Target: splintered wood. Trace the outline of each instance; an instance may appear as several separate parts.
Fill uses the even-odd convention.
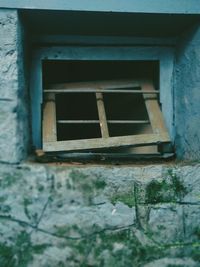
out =
[[[150,121],[153,131],[153,133],[159,134],[162,133],[166,133],[167,135],[167,130],[165,126],[164,120],[159,105],[157,98],[157,95],[154,93],[155,91],[154,87],[152,82],[143,82],[141,87],[143,88],[141,89],[147,92],[149,91],[150,93],[143,94],[143,95],[145,102],[146,107]]]
[[[45,100],[43,111],[43,150],[46,152],[71,151],[76,151],[98,149],[104,149],[115,148],[148,146],[164,144],[170,144],[170,140],[159,105],[157,98],[159,91],[155,90],[152,81],[147,81],[121,80],[119,81],[109,81],[89,82],[79,83],[55,84],[44,90]],[[95,93],[99,120],[58,120],[56,117],[56,111],[55,94],[60,93],[73,93]],[[127,93],[142,94],[148,115],[149,120],[123,120],[107,120],[107,116],[104,101],[104,93],[109,93],[120,94]],[[71,140],[57,141],[57,124],[63,123],[67,125],[78,123],[80,124],[93,123],[99,124],[101,132],[101,138],[97,138],[76,140]],[[108,124],[110,123],[119,125],[127,123],[132,124],[143,124],[148,123],[152,126],[153,133],[144,134],[144,133],[126,136],[127,135],[110,137]]]
[[[104,106],[103,95],[102,93],[96,93],[97,106],[98,110],[99,119],[100,123],[101,133],[103,138],[109,137],[108,127],[107,122],[105,108]]]
[[[56,120],[56,109],[55,98],[55,94],[53,93],[48,93],[45,97],[45,99],[43,111],[43,143],[52,142],[57,141],[57,137]]]

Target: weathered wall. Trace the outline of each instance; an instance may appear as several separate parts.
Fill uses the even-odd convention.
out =
[[[82,266],[121,267],[130,266],[161,267],[177,266],[191,267],[200,265],[200,165],[188,166],[163,165],[130,167],[64,167],[42,166],[38,164],[24,164],[16,166],[0,165],[0,266],[15,267],[29,267]]]
[[[178,47],[177,48],[176,58],[175,73],[175,83],[174,88],[175,96],[174,94],[175,102],[175,115],[176,147],[176,151],[179,158],[186,159],[200,159],[200,129],[199,125],[200,119],[200,55],[200,23],[190,31],[180,38]]]
[[[25,92],[26,87],[24,77],[23,58],[23,41],[22,43],[23,30],[16,10],[8,10],[0,9],[0,56],[1,60],[0,75],[0,162],[4,162],[15,163],[20,161],[26,154],[28,132],[27,134],[27,109],[25,105]]]
[[[25,68],[25,46],[23,25],[20,20],[17,10],[0,9],[0,55],[1,59],[0,78],[0,162],[4,162],[15,163],[26,157],[30,142],[29,141],[30,132],[28,128],[29,116],[29,108],[30,104],[28,100],[27,85],[25,69],[28,70],[27,65]],[[200,67],[200,26],[197,25],[194,29],[180,38],[179,43],[176,48],[174,95],[175,121],[175,132],[176,136],[175,141],[177,155],[179,159],[188,159],[192,160],[200,158],[200,129],[198,125],[200,118],[200,110],[199,106],[200,94],[199,95],[200,79],[199,71]]]
[[[40,164],[29,163],[16,165],[10,163],[17,163],[26,156],[29,132],[28,128],[27,87],[24,63],[24,31],[16,10],[0,10],[0,55],[1,59],[0,78],[0,251],[0,266],[7,267],[64,267],[84,267],[89,266],[122,267],[127,266],[164,267],[175,266],[196,267],[200,266],[200,165],[175,166],[163,165],[131,167],[94,167],[44,166]],[[199,159],[200,153],[199,110],[200,62],[200,27],[196,27],[191,34],[183,36],[177,49],[175,71],[175,100],[176,148],[179,158],[194,159]],[[5,162],[10,164],[1,164]]]

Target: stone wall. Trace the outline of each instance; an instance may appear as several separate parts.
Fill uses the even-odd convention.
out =
[[[27,117],[28,115],[27,108],[25,104],[27,96],[24,71],[23,56],[24,52],[22,39],[23,33],[22,25],[20,21],[16,10],[12,10],[0,9],[0,56],[1,60],[0,75],[0,162],[17,163],[23,158],[24,158],[27,152],[27,145],[29,133],[28,132],[28,121]]]
[[[23,164],[16,166],[10,166],[1,164],[0,169],[0,266],[13,267],[37,267],[74,266],[124,267],[130,266],[161,267],[178,266],[191,267],[200,265],[200,164],[192,166],[168,165],[159,165],[131,167],[127,166],[121,167],[108,167],[92,166],[88,167],[44,166],[37,164]]]

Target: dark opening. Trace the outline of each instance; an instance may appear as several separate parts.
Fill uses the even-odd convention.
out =
[[[109,94],[109,93],[104,95],[104,100],[107,117],[108,120],[139,120],[148,121],[148,116],[142,94]],[[126,124],[108,124],[109,132],[110,136],[116,136],[133,135],[143,133],[150,133],[152,132],[150,124],[134,124],[128,123]]]
[[[52,61],[43,61],[43,88],[46,89],[53,88],[53,84],[61,84],[71,82],[80,82],[93,81],[110,80],[133,79],[152,79],[157,89],[158,89],[159,79],[159,61],[62,61],[54,60]],[[96,138],[101,137],[101,133],[99,123],[86,123],[82,124],[72,123],[63,123],[59,121],[72,120],[92,120],[99,121],[95,93],[68,93],[66,94],[56,94],[56,100],[57,126],[57,133],[58,141],[65,140],[70,140]],[[148,120],[148,117],[142,94],[103,93],[103,94],[107,120]],[[152,132],[150,124],[119,124],[108,123],[109,132],[110,136],[120,136],[147,133],[151,133]]]
[[[43,63],[43,84],[44,88],[48,88],[50,84],[60,83],[89,81],[104,80],[134,79],[140,79],[144,78],[149,79],[153,79],[154,83],[158,86],[159,68],[159,61],[119,61],[115,60],[111,61],[95,61],[91,60],[83,61],[79,61],[75,60],[71,61],[65,60],[45,60]]]
[[[58,94],[56,98],[56,110],[57,118],[58,122],[62,120],[98,120],[98,115],[95,94],[89,93],[70,93],[68,94]],[[96,138],[101,137],[100,129],[99,124],[73,124],[75,123],[67,124],[57,123],[57,133],[58,141],[65,140],[87,139],[92,138]]]

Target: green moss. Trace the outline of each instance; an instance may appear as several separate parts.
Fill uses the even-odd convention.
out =
[[[200,249],[198,248],[193,248],[192,252],[191,253],[192,257],[195,261],[200,262]]]
[[[96,180],[95,179],[94,184],[95,188],[100,189],[104,189],[106,185],[105,181],[103,180],[98,180],[100,179]]]
[[[0,212],[5,213],[7,213],[11,211],[11,207],[8,205],[4,205],[0,204]]]
[[[5,173],[3,174],[3,178],[4,179],[0,180],[0,187],[3,189],[11,186],[17,182],[20,178],[20,175],[17,173]]]
[[[37,190],[40,192],[44,191],[44,189],[45,189],[43,185],[39,184],[37,186]]]
[[[42,254],[46,248],[50,246],[50,244],[46,244],[32,245],[31,241],[30,234],[24,231],[21,231],[16,237],[13,244],[1,243],[0,244],[0,266],[5,267],[27,267],[29,263],[33,260],[33,255],[34,253],[38,254]]]
[[[158,225],[158,229],[162,231],[162,230],[166,230],[166,227],[163,225]]]
[[[180,180],[180,176],[179,178],[176,173],[172,171],[174,170],[170,169],[168,170],[168,174],[171,178],[173,188],[177,195],[178,194],[180,197],[187,193],[186,187],[184,185]]]
[[[5,200],[6,202],[7,196],[1,196],[0,199],[0,203],[4,202]]]
[[[38,214],[37,212],[30,209],[29,207],[32,203],[32,199],[27,197],[26,196],[23,200],[24,210],[24,212],[29,220],[34,224],[37,224],[38,218]]]
[[[61,182],[57,182],[56,184],[56,188],[59,189],[62,187],[62,183]]]
[[[105,188],[106,184],[104,180],[100,177],[96,176],[90,176],[86,175],[78,170],[72,170],[70,174],[70,176],[66,181],[66,185],[68,189],[73,190],[78,190],[81,192],[82,192],[83,197],[85,200],[86,204],[92,204],[92,199],[99,194]]]
[[[9,267],[27,267],[28,263],[32,260],[32,250],[31,245],[30,238],[29,234],[23,231],[18,234],[16,238],[15,243],[11,246],[10,244],[10,246],[6,244],[0,243],[0,266]]]
[[[172,201],[174,193],[171,191],[171,185],[166,182],[165,180],[163,181],[155,181],[157,180],[153,181],[149,184],[148,185],[146,189],[146,197],[145,201],[148,203],[159,203]]]
[[[42,254],[49,246],[50,248],[50,244],[40,244],[38,245],[33,245],[32,247],[32,251],[37,254]]]
[[[111,196],[110,200],[113,205],[114,205],[118,202],[122,202],[123,203],[131,208],[131,207],[135,206],[135,200],[134,195],[132,191],[125,193],[116,193]]]
[[[29,198],[25,198],[23,199],[24,211],[28,219],[29,218],[31,221],[31,216],[28,209],[28,206],[32,204],[32,200]]]
[[[59,226],[55,225],[55,231],[54,231],[57,236],[60,237],[71,237],[78,236],[82,237],[80,236],[85,236],[85,234],[83,230],[78,227],[78,225],[65,225]]]
[[[9,267],[15,267],[16,265],[15,266],[15,261],[13,253],[13,251],[12,247],[10,247],[5,244],[2,244],[1,242],[0,247],[0,266]]]
[[[200,227],[196,227],[194,230],[194,236],[195,234],[200,241]]]
[[[72,178],[73,182],[77,182],[78,184],[81,180],[85,180],[89,177],[88,176],[81,172],[77,170],[72,170],[70,174],[70,178]]]
[[[7,196],[1,196],[0,199],[0,212],[2,213],[6,213],[10,212],[11,208],[9,205],[4,204],[5,200],[6,202]]]
[[[147,186],[146,191],[146,203],[156,203],[171,202],[175,202],[181,199],[187,192],[186,188],[185,187],[181,181],[180,176],[179,178],[175,172],[171,169],[169,169],[167,173],[167,175],[164,179],[160,181],[156,180],[151,181]]]
[[[106,182],[99,176],[90,176],[86,175],[83,173],[77,170],[72,170],[71,174],[70,172],[70,177],[75,186],[77,185],[84,190],[87,190],[91,188],[91,187],[95,189],[104,189],[106,185]]]
[[[88,266],[93,266],[97,267],[104,266],[113,266],[117,267],[128,266],[143,266],[143,264],[151,260],[158,258],[163,255],[163,251],[161,248],[148,246],[142,246],[141,244],[135,236],[132,229],[122,229],[124,230],[108,231],[100,231],[96,234],[91,236],[86,239],[79,240],[75,242],[69,241],[68,245],[73,249],[74,255],[71,259],[72,262],[79,258],[79,262],[77,262],[75,266],[81,266],[83,267]],[[95,264],[94,265],[90,265],[89,258],[94,260]],[[81,255],[83,257],[79,257],[77,255]]]
[[[56,234],[57,235],[61,237],[63,237],[69,234],[70,230],[70,226],[66,225],[62,226],[55,226],[56,230],[55,232]]]

